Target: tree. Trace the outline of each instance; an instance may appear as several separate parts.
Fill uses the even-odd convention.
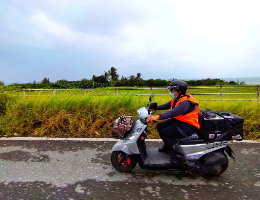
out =
[[[142,73],[137,73],[136,79],[137,85],[138,87],[139,84],[138,83],[142,81],[141,74]]]
[[[238,78],[237,80],[237,84],[243,85],[247,82],[243,81],[240,82]]]
[[[154,79],[154,85],[157,86],[167,86],[168,84],[169,83],[165,80],[160,79],[156,79],[155,81]]]
[[[100,75],[102,76],[93,76],[93,80],[96,82],[104,84],[108,82],[104,75]]]
[[[232,85],[237,85],[238,83],[234,81],[229,81],[229,84]]]
[[[125,78],[122,74],[121,81],[121,86],[127,86],[128,82],[128,80],[126,76]]]
[[[108,73],[110,77],[110,78],[111,83],[113,81],[117,81],[119,76],[117,73],[117,69],[112,66],[110,70],[109,69]]]
[[[0,86],[4,86],[4,82],[2,81],[0,81]]]
[[[69,81],[68,81],[64,79],[60,79],[62,80],[57,80],[55,84],[56,87],[62,89],[64,89],[69,88],[70,84]]]
[[[136,78],[140,80],[141,80],[141,73],[137,73],[137,74]]]
[[[79,86],[79,87],[85,89],[86,88],[90,88],[92,85],[92,81],[88,80],[84,78],[80,81]]]
[[[50,83],[49,78],[47,78],[45,77],[41,82],[42,84],[46,84]]]
[[[65,83],[69,81],[65,79],[60,79],[62,80],[57,80],[56,83]]]
[[[195,80],[190,80],[185,82],[190,86],[196,86],[197,85],[197,81]]]
[[[31,85],[32,88],[36,88],[37,87],[37,83],[36,80],[34,80]]]
[[[154,86],[154,81],[155,83],[154,79],[149,79],[146,81],[148,86],[150,87]]]
[[[109,80],[109,73],[105,71],[104,72],[104,76],[107,81]]]
[[[136,78],[134,75],[131,75],[128,80],[128,84],[131,86],[135,86],[135,82]]]

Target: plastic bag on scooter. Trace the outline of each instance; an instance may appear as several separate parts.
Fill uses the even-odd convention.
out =
[[[125,116],[124,114],[122,115],[118,118],[115,120],[113,129],[112,136],[116,138],[121,138],[125,136],[126,134],[126,133],[130,131],[133,125],[133,117],[131,116]]]

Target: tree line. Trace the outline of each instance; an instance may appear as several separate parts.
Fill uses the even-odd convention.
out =
[[[45,77],[42,81],[38,82],[34,81],[31,83],[16,83],[6,86],[7,87],[17,88],[24,89],[22,88],[33,89],[38,89],[42,88],[49,89],[86,89],[91,88],[114,87],[167,87],[174,78],[170,80],[158,79],[151,79],[145,80],[141,77],[141,73],[137,73],[137,75],[132,75],[129,77],[120,76],[122,77],[120,79],[116,68],[112,67],[106,72],[106,71],[101,75],[97,76],[93,75],[91,80],[85,79],[86,78],[76,81],[70,81],[63,79],[59,80],[55,82],[50,82],[49,78]],[[209,79],[193,80],[184,80],[190,86],[206,86],[227,85],[238,85],[245,84],[245,82],[233,81],[228,82],[220,79],[213,79],[207,78]],[[0,85],[4,86],[4,82],[0,81]]]

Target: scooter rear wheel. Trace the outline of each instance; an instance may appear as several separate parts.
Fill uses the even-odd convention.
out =
[[[221,164],[220,164],[204,165],[204,166],[206,170],[204,174],[206,175],[213,176],[218,176],[224,172],[225,172],[228,167],[228,159],[226,155],[224,154],[226,153],[222,153],[225,157],[226,158],[226,162]]]
[[[121,172],[129,172],[136,166],[137,162],[134,158],[133,156],[126,154],[125,153],[120,151],[115,151],[117,152],[112,152],[111,159],[112,166],[117,170]]]
[[[206,166],[207,170],[207,174],[206,172],[205,175],[212,176],[219,176],[221,174],[227,169],[228,165],[227,162],[226,164],[212,165],[208,165]]]

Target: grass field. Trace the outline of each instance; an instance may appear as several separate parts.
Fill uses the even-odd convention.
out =
[[[12,136],[16,133],[20,136],[37,136],[60,137],[110,137],[113,129],[113,123],[116,118],[122,114],[137,116],[136,109],[147,105],[149,96],[135,96],[138,94],[150,94],[150,89],[145,90],[118,90],[118,96],[115,90],[88,90],[85,94],[83,90],[66,90],[68,91],[60,90],[55,91],[55,96],[22,96],[21,92],[9,92],[2,93],[0,100],[5,103],[6,111],[0,115],[0,136]],[[246,139],[260,139],[260,124],[259,120],[260,114],[258,101],[228,101],[224,100],[233,98],[244,99],[257,99],[257,95],[246,94],[240,95],[235,95],[223,96],[223,101],[203,101],[207,99],[220,99],[220,95],[193,95],[200,101],[200,110],[210,109],[220,111],[227,111],[245,118],[244,129],[244,134]],[[167,90],[152,89],[155,94],[154,100],[159,104],[167,103],[170,99],[170,95],[156,95],[157,94],[168,94]],[[222,93],[256,93],[256,88],[244,88],[233,90],[228,88]],[[211,88],[207,89],[190,89],[189,93],[212,93],[219,92],[219,88]],[[53,95],[53,90],[48,91],[26,91],[26,95]],[[149,138],[159,138],[157,131],[155,130],[156,123],[149,125],[150,133]]]
[[[83,96],[87,95],[108,96],[119,94],[120,95],[124,95],[126,91],[128,95],[151,94],[151,89],[147,88],[117,88],[119,89],[113,88],[107,88],[105,89],[94,89],[96,90],[90,89],[85,90],[81,89],[75,90],[56,89],[54,92],[52,89],[46,90],[30,90],[20,91],[17,92],[18,95],[24,95],[28,96],[32,95],[45,96],[45,95],[52,96],[52,95],[59,96]],[[224,100],[240,99],[244,99],[257,100],[257,87],[244,87],[238,88],[222,87],[222,95],[220,95],[220,87],[213,87],[209,88],[205,87],[198,87],[189,89],[189,92],[195,97],[200,100],[204,100],[211,99],[220,100],[221,98]],[[155,94],[168,94],[168,90],[160,88],[152,88],[152,91]],[[203,93],[208,93],[207,95],[203,95]]]

